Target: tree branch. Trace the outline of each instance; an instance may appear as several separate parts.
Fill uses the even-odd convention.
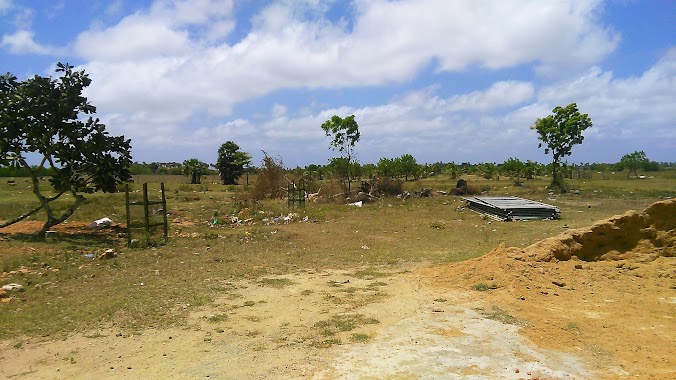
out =
[[[6,222],[0,224],[0,229],[9,226],[18,222],[32,215],[43,208],[43,205],[40,205],[34,209],[27,212],[21,215],[16,218]]]

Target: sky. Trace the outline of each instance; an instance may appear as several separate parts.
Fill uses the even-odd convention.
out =
[[[180,162],[192,158],[215,164],[219,145],[232,140],[252,156],[254,165],[260,164],[264,152],[281,159],[286,167],[325,164],[340,153],[330,150],[330,140],[320,126],[334,115],[355,117],[362,137],[355,147],[355,159],[366,164],[411,153],[419,163],[448,162],[503,162],[511,157],[545,163],[551,162],[530,126],[557,107],[574,103],[591,118],[594,126],[584,132],[585,140],[566,158],[569,163],[616,162],[625,154],[643,150],[651,161],[676,162],[676,1],[670,0],[324,0],[0,0],[0,72],[10,72],[21,80],[37,75],[55,77],[56,62],[68,63],[86,71],[92,80],[85,94],[110,133],[131,139],[134,162]]]

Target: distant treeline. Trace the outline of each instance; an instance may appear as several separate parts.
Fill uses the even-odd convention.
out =
[[[8,166],[0,166],[0,177],[27,177],[30,175],[28,170],[22,167]],[[54,173],[52,169],[44,168],[40,168],[37,171],[37,175],[41,177],[46,176],[50,176]]]
[[[547,165],[530,161],[521,161],[516,158],[511,158],[502,163],[473,163],[465,162],[457,164],[452,162],[438,162],[430,164],[418,164],[413,156],[407,155],[395,158],[381,158],[377,164],[353,162],[350,166],[351,177],[358,178],[367,178],[376,175],[382,175],[390,177],[400,177],[407,180],[423,177],[445,174],[455,177],[465,174],[478,174],[488,178],[498,175],[506,175],[526,178],[545,174],[549,172],[551,164]],[[185,175],[183,164],[175,162],[161,162],[143,163],[134,162],[130,169],[131,175]],[[303,171],[318,179],[326,177],[341,171],[343,167],[339,159],[333,159],[326,165],[311,164],[303,168],[298,167],[288,170]],[[564,168],[570,171],[611,172],[620,172],[626,169],[622,163],[601,163],[565,164]],[[649,161],[641,165],[641,171],[648,172],[675,169],[676,163]],[[30,175],[25,168],[12,166],[0,166],[0,177],[26,177]],[[53,170],[45,168],[38,170],[39,176],[51,176]],[[207,169],[206,175],[214,175],[219,173],[214,169]],[[259,168],[251,167],[249,173],[256,173]]]

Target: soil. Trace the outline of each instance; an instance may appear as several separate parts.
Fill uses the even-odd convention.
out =
[[[355,271],[301,271],[266,283],[245,281],[221,284],[228,294],[212,305],[192,313],[182,328],[143,331],[131,335],[108,328],[76,334],[60,341],[25,341],[20,349],[14,341],[0,342],[0,377],[16,379],[162,378],[187,379],[203,378],[216,379],[384,379],[598,379],[635,378],[658,379],[676,378],[676,199],[655,204],[643,212],[631,212],[536,243],[524,249],[501,246],[479,258],[460,263],[434,267],[406,267],[394,272],[355,276]]]

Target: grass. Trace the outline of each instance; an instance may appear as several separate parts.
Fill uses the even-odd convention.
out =
[[[204,318],[210,323],[214,323],[212,324],[223,322],[228,320],[228,316],[224,313],[219,313],[221,314],[215,314],[207,316]]]
[[[561,194],[552,202],[546,189],[547,179],[525,181],[524,186],[514,186],[510,179],[489,180],[467,177],[472,184],[489,189],[487,195],[515,195],[554,204],[561,208],[563,219],[557,221],[494,223],[490,225],[478,215],[458,207],[464,204],[459,197],[441,196],[408,199],[384,198],[360,208],[321,203],[308,203],[307,208],[289,210],[283,200],[252,202],[239,200],[245,186],[227,187],[210,183],[196,185],[167,181],[166,190],[170,221],[169,242],[165,245],[140,249],[125,248],[125,236],[79,231],[48,241],[30,234],[0,235],[0,281],[21,283],[27,289],[9,303],[0,304],[0,339],[17,339],[22,336],[55,338],[74,331],[93,330],[106,326],[127,332],[181,325],[190,312],[223,296],[223,284],[249,279],[263,286],[284,287],[292,284],[282,276],[302,271],[328,268],[347,271],[354,278],[373,280],[371,290],[386,283],[379,281],[411,265],[431,265],[461,261],[482,255],[501,243],[521,247],[571,228],[581,227],[631,209],[640,210],[660,199],[676,196],[676,173],[659,172],[654,179],[626,180],[622,174],[603,179],[569,181],[569,186],[580,192]],[[71,217],[71,222],[89,223],[106,215],[118,223],[125,220],[124,193],[87,195],[88,201]],[[0,179],[0,220],[9,220],[37,203],[22,179],[17,179],[18,184],[12,188]],[[336,282],[335,287],[348,290],[335,293],[338,303],[354,305],[375,300],[362,297],[364,292]],[[455,186],[455,180],[437,177],[404,184],[412,189],[426,187],[446,191]],[[254,225],[211,224],[216,212],[220,220],[241,213],[242,218],[253,218]],[[287,224],[265,224],[262,219],[297,212],[299,217]],[[111,260],[92,260],[109,247],[115,249],[119,256]],[[39,221],[45,216],[39,213],[27,220]],[[159,191],[159,184],[151,183],[150,192]],[[57,208],[65,209],[67,202],[58,200]],[[134,183],[131,191],[139,190],[142,184]],[[255,301],[245,301],[242,306],[253,306]]]
[[[499,286],[497,284],[493,283],[489,284],[482,283],[478,283],[472,286],[473,291],[474,290],[479,291],[487,291],[497,289]]]
[[[521,321],[510,315],[504,310],[498,307],[494,306],[490,311],[483,313],[484,317],[488,319],[494,320],[506,324],[510,324],[520,326],[526,325]]]
[[[283,288],[290,285],[295,284],[292,280],[284,278],[264,278],[259,281],[260,285],[276,288]]]

